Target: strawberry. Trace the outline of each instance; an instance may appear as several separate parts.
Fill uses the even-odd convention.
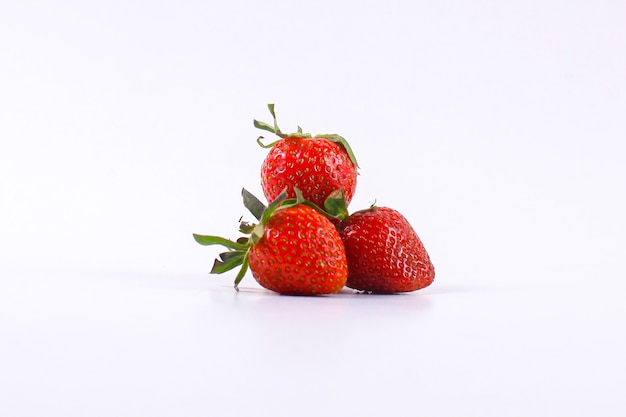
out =
[[[267,207],[244,189],[242,193],[244,198],[244,203],[260,222],[256,224],[241,222],[240,231],[250,236],[233,241],[215,236],[194,235],[195,240],[202,245],[222,245],[230,249],[215,260],[211,273],[220,274],[242,265],[235,281],[235,290],[249,267],[254,277],[260,285],[270,290],[283,294],[310,295],[335,293],[342,289],[346,282],[348,272],[345,250],[340,236],[334,225],[326,217],[304,200],[300,191],[295,189],[297,199],[287,199],[286,190],[282,193]]]
[[[348,205],[356,190],[358,164],[350,146],[344,138],[336,134],[323,134],[312,137],[310,133],[303,133],[299,126],[296,133],[286,134],[281,131],[277,124],[273,103],[268,105],[273,118],[273,126],[254,120],[254,127],[276,134],[280,139],[267,145],[262,142],[262,136],[257,139],[258,144],[265,148],[271,148],[262,165],[261,172],[261,185],[266,198],[271,203],[286,187],[289,199],[295,197],[295,188],[299,188],[302,192],[304,198],[321,207],[326,199],[334,190],[341,189],[344,193]]]
[[[353,213],[339,225],[339,231],[344,243],[348,261],[349,274],[346,286],[354,289],[379,293],[409,292],[426,287],[434,281],[434,267],[419,237],[406,219],[398,212],[390,208],[372,206],[371,208]]]

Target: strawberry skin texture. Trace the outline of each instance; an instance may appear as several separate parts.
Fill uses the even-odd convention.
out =
[[[307,295],[328,294],[337,292],[344,287],[348,274],[346,255],[342,240],[334,225],[325,217],[314,209],[304,204],[290,208],[276,211],[265,226],[263,237],[251,247],[249,254],[249,263],[253,276],[261,286],[281,294]]]
[[[354,289],[379,293],[409,292],[425,288],[433,282],[435,273],[433,265],[420,239],[408,221],[397,211],[384,207],[375,207],[357,212],[348,217],[339,227],[340,234],[344,242],[349,266],[349,274],[346,286]]]
[[[277,142],[268,153],[262,165],[261,172],[261,184],[266,198],[271,203],[286,187],[290,198],[295,198],[294,186],[299,188],[306,199],[321,207],[328,196],[335,190],[342,189],[348,205],[355,193],[357,178],[357,169],[341,145],[324,138],[300,138],[288,137]]]

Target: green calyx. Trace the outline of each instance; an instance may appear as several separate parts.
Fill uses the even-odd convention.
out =
[[[303,133],[302,128],[298,125],[297,132],[288,134],[283,133],[278,126],[274,108],[274,104],[268,104],[268,108],[273,118],[273,124],[262,122],[255,119],[253,123],[256,128],[270,132],[278,136],[280,139],[276,141],[266,144],[261,141],[265,138],[262,136],[257,137],[257,143],[263,148],[271,148],[282,139],[287,138],[297,138],[301,139],[308,138],[323,138],[338,144],[343,147],[355,167],[359,168],[355,155],[346,139],[340,135],[334,134],[321,134],[313,136],[309,133]]]
[[[247,190],[243,189],[242,194],[244,205],[253,215],[259,222],[258,224],[250,223],[244,221],[240,221],[239,232],[245,235],[234,241],[216,236],[192,234],[194,238],[200,245],[221,245],[229,250],[222,253],[215,260],[212,268],[210,274],[221,274],[229,271],[237,267],[241,267],[235,279],[234,286],[237,291],[239,290],[238,286],[245,275],[249,267],[248,257],[250,248],[262,238],[264,233],[264,226],[267,222],[273,213],[286,200],[287,194],[285,190],[275,201],[267,207],[259,200]]]
[[[339,189],[334,191],[328,196],[324,202],[324,208],[326,216],[332,219],[336,219],[340,221],[343,221],[349,217],[349,214],[347,204],[344,193],[342,189]]]
[[[273,133],[282,139],[289,137],[302,138],[311,138],[311,134],[307,133],[303,133],[302,129],[299,125],[297,133],[286,134],[281,131],[277,123],[277,121],[274,108],[274,104],[268,104],[268,108],[273,118],[273,125],[263,122],[257,120],[253,120],[253,123],[256,128],[267,131]],[[261,135],[257,140],[257,142],[261,147],[266,148],[270,148],[274,146],[278,141],[273,142],[269,144],[264,144],[260,141],[264,138]]]
[[[240,239],[236,242],[223,238],[215,236],[193,234],[194,239],[201,245],[220,245],[226,247],[228,251],[220,254],[219,258],[215,259],[214,264],[210,272],[213,274],[220,274],[231,270],[239,266],[242,266],[235,279],[235,288],[238,292],[238,286],[248,269],[248,253],[250,245],[248,239],[244,241]]]

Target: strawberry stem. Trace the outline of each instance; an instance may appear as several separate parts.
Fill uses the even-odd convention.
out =
[[[275,105],[272,103],[273,104],[268,104],[268,108],[273,118],[274,127],[275,133],[280,137],[282,132],[281,132],[279,127],[278,126],[276,117],[274,109]]]
[[[267,104],[268,108],[273,118],[273,126],[267,123],[254,119],[253,124],[256,128],[270,132],[276,135],[282,139],[290,137],[297,138],[309,138],[312,136],[308,133],[303,133],[301,126],[297,126],[297,133],[286,134],[281,131],[278,125],[276,115],[275,116],[274,104]],[[257,137],[257,143],[263,148],[270,148],[274,146],[280,139],[265,145],[261,140],[265,138],[262,136]]]
[[[288,137],[288,135],[282,133],[278,125],[274,109],[274,104],[267,104],[268,108],[273,118],[273,126],[267,123],[256,120],[252,120],[255,127],[273,133],[282,138]]]

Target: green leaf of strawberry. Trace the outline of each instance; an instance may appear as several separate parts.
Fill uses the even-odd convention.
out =
[[[325,201],[324,204],[325,211],[333,218],[340,220],[345,220],[349,215],[348,209],[343,190],[339,189],[332,192]]]
[[[231,241],[231,240],[216,236],[212,236],[193,234],[194,239],[201,245],[221,245],[234,250],[243,250],[248,249],[243,245],[239,243]]]
[[[220,254],[220,258],[215,260],[211,273],[216,274],[220,274],[231,270],[242,264],[246,252],[242,251],[238,251],[234,252],[228,252]]]
[[[263,213],[266,209],[265,205],[253,195],[244,188],[242,191],[243,201],[244,205],[254,216],[258,220],[260,220]]]

